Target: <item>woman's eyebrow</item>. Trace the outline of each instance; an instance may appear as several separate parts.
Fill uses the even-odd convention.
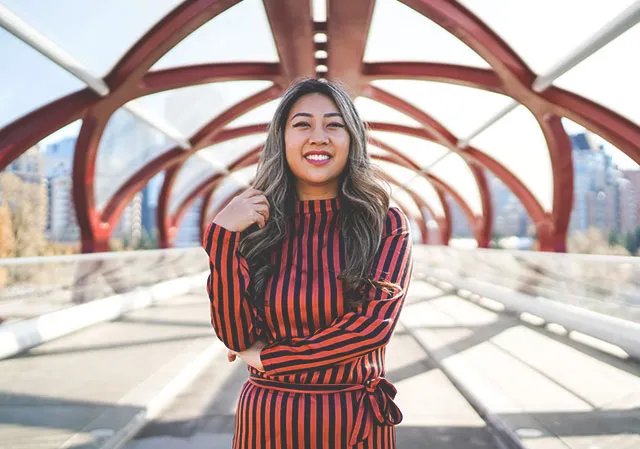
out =
[[[293,115],[294,116],[290,119],[292,120],[297,117],[313,117],[313,115],[309,113],[304,112],[300,112]],[[325,114],[324,115],[325,118],[330,117],[338,117],[342,118],[342,117],[341,113],[337,112],[334,112]]]

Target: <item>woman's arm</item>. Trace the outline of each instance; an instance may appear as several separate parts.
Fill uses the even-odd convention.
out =
[[[210,301],[211,322],[218,338],[229,348],[239,352],[251,347],[256,340],[260,329],[257,323],[258,318],[256,309],[249,303],[245,295],[250,279],[247,261],[238,252],[240,231],[230,231],[212,221],[205,233],[203,241],[203,246],[209,257],[210,274],[207,281],[207,291]]]
[[[352,360],[387,344],[395,327],[410,281],[413,266],[411,253],[412,245],[408,221],[404,213],[397,208],[391,208],[387,214],[382,241],[377,251],[371,271],[371,280],[397,285],[387,290],[370,286],[366,289],[366,299],[360,303],[354,311],[347,313],[324,328],[307,337],[290,339],[279,341],[262,349],[260,353],[261,362],[266,373],[276,375],[291,374],[303,371],[319,369]]]
[[[254,188],[249,188],[242,193],[233,198],[216,216],[205,233],[202,244],[206,251],[209,259],[210,273],[207,283],[207,292],[210,299],[211,322],[218,337],[231,350],[242,351],[252,346],[261,331],[256,310],[248,301],[245,295],[250,281],[248,262],[239,254],[238,249],[241,232],[255,223],[262,229],[269,217],[269,203],[263,192]]]

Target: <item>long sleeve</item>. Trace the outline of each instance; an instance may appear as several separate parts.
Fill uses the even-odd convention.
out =
[[[242,351],[250,347],[257,339],[259,331],[258,318],[256,310],[248,301],[245,296],[250,280],[248,262],[237,252],[241,233],[230,231],[212,222],[205,233],[203,241],[203,246],[209,257],[210,272],[207,282],[207,291],[210,301],[211,322],[218,338],[229,348],[235,351]]]
[[[352,360],[387,344],[391,337],[409,285],[413,267],[412,256],[412,244],[409,225],[406,216],[396,207],[389,209],[385,222],[382,241],[377,251],[370,272],[371,280],[395,285],[394,287],[383,289],[371,286],[367,287],[365,299],[353,310],[336,319],[328,326],[307,337],[282,340],[268,346],[261,351],[261,360],[266,373],[272,375],[282,375],[323,368]]]

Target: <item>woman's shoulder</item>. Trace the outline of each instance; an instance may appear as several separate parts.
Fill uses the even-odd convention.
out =
[[[395,206],[390,206],[388,209],[385,220],[383,231],[383,235],[395,235],[399,234],[410,233],[410,228],[409,221],[405,213],[399,207]]]

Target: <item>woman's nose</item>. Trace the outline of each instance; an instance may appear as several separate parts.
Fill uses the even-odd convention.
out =
[[[328,142],[328,137],[326,131],[322,128],[324,127],[316,127],[311,134],[310,139],[310,143],[313,144],[320,145],[329,143]]]

